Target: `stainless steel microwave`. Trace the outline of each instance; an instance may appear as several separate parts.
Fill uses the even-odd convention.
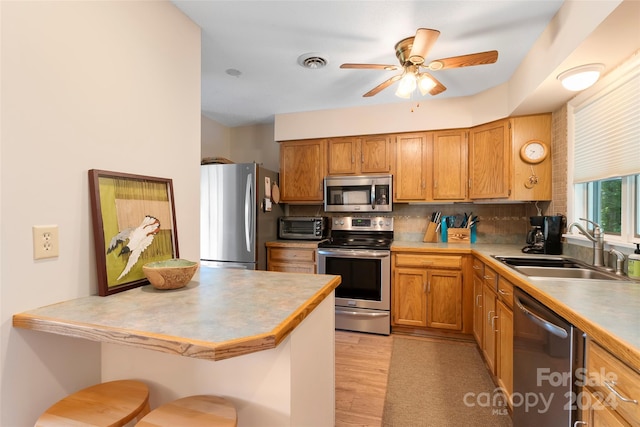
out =
[[[373,175],[371,176],[327,176],[324,180],[324,208],[325,212],[392,212],[392,175]]]
[[[328,233],[328,221],[327,217],[297,217],[292,216],[288,217],[280,217],[278,227],[279,239],[321,240],[327,237]]]

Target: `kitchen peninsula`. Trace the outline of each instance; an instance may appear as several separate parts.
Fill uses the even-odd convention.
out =
[[[148,285],[105,297],[91,296],[63,302],[14,315],[12,324],[16,327],[102,342],[102,381],[132,377],[146,381],[151,388],[151,407],[191,394],[216,394],[230,398],[237,405],[239,425],[289,426],[300,425],[312,426],[331,425],[334,420],[334,290],[340,282],[339,276],[202,268],[185,288],[161,292]]]

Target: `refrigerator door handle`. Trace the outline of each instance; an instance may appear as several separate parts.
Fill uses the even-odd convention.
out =
[[[245,212],[245,240],[246,248],[247,252],[251,252],[251,243],[253,236],[251,236],[251,230],[253,206],[252,200],[252,175],[249,174],[247,177],[247,181],[245,193],[245,204],[244,208]]]

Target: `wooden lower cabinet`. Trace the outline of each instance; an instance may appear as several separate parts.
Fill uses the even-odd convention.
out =
[[[628,427],[631,425],[627,423],[609,407],[602,402],[602,398],[595,395],[587,389],[586,389],[581,392],[581,398],[579,401],[579,409],[581,413],[580,417],[581,421],[577,424],[578,426],[597,427]]]
[[[392,264],[392,326],[409,327],[425,330],[440,330],[458,332],[463,332],[463,307],[464,289],[462,269],[463,263],[463,256],[424,255],[417,253],[394,253]]]
[[[478,259],[474,259],[474,335],[489,371],[494,378],[499,387],[501,387],[507,396],[511,396],[513,392],[513,284],[506,280],[490,267],[486,266]],[[507,397],[507,402],[511,407],[511,400]]]
[[[511,396],[513,392],[513,311],[502,301],[498,299],[497,306],[497,338],[496,347],[497,351],[496,372],[496,376],[498,384],[505,392],[507,396]]]
[[[497,318],[496,305],[496,295],[493,288],[486,283],[483,286],[483,336],[481,348],[485,361],[492,375],[495,375],[496,357],[496,322]]]
[[[394,269],[393,280],[393,288],[392,293],[393,297],[392,324],[397,326],[400,325],[416,327],[427,327],[427,296],[426,292],[427,274],[426,269],[408,268],[399,267]]]
[[[427,326],[433,328],[446,329],[456,331],[462,331],[462,296],[463,292],[462,279],[462,275],[460,271],[435,270],[429,270],[427,280]]]
[[[482,344],[483,330],[483,321],[484,317],[483,310],[483,284],[484,264],[479,259],[474,258],[472,267],[473,269],[473,334],[476,341],[480,346]]]
[[[640,375],[637,365],[634,369],[619,359],[599,344],[588,337],[585,356],[587,384],[582,390],[579,402],[583,420],[588,427],[619,426],[640,426]]]
[[[316,248],[286,247],[267,247],[267,271],[273,271],[286,272],[317,274],[316,259]]]

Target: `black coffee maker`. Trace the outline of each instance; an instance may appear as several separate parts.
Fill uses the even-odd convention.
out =
[[[527,246],[523,247],[522,252],[536,254],[552,254],[557,255],[562,254],[562,246],[561,239],[565,221],[564,216],[560,215],[554,216],[530,216],[530,223],[532,227],[527,234]]]

